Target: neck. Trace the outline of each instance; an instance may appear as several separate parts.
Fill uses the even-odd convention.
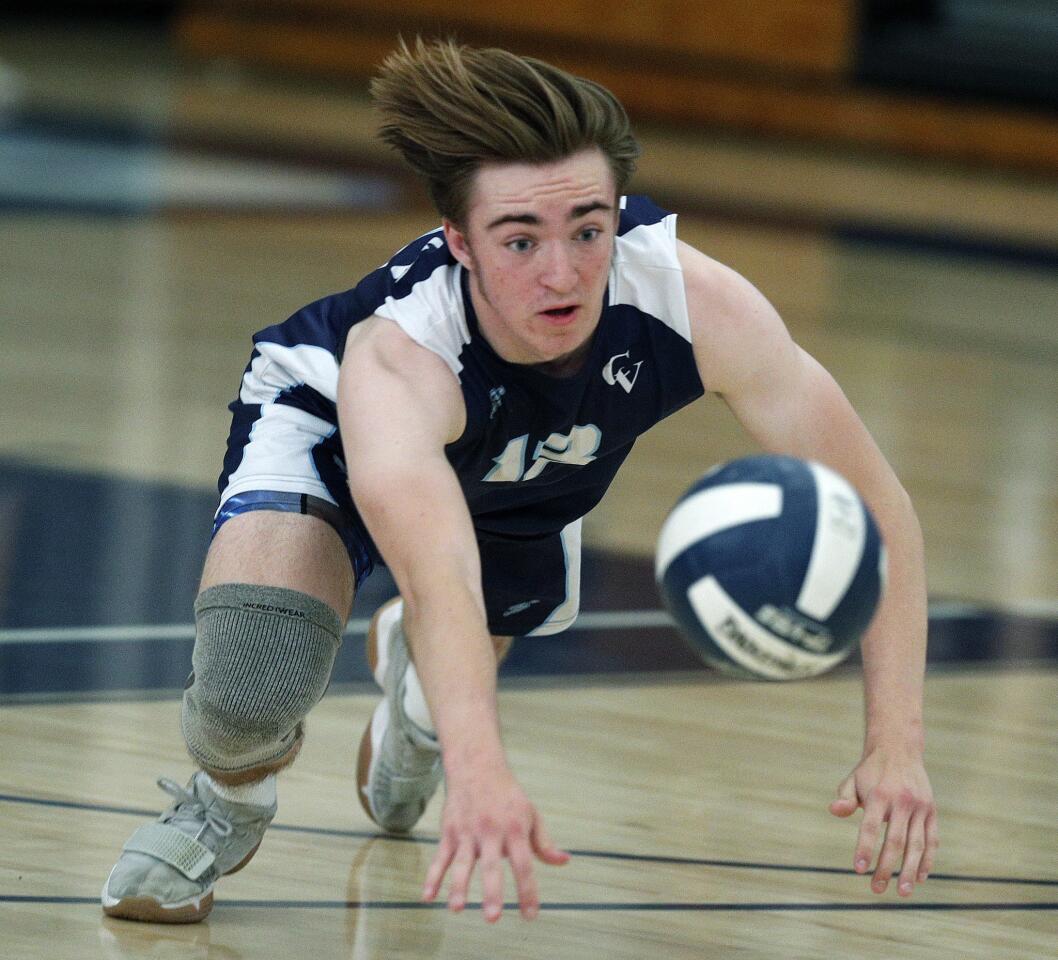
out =
[[[548,361],[528,365],[532,368],[550,376],[560,378],[572,377],[582,369],[588,356],[593,338],[590,338],[570,353]]]

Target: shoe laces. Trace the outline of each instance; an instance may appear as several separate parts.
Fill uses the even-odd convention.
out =
[[[174,798],[175,802],[163,818],[163,822],[184,823],[202,824],[195,835],[195,839],[201,839],[207,828],[212,829],[219,837],[226,837],[232,833],[233,827],[230,821],[220,816],[206,806],[197,794],[166,777],[158,778],[157,784],[162,790]]]

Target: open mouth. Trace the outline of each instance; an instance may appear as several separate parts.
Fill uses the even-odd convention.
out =
[[[562,307],[543,311],[543,314],[554,319],[569,319],[577,309],[575,305],[572,306]]]

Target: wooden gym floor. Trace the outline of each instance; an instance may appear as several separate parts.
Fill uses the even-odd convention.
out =
[[[251,867],[219,884],[217,910],[203,926],[168,928],[108,921],[98,912],[97,893],[126,836],[165,802],[152,780],[191,772],[177,730],[177,697],[189,663],[191,601],[205,543],[232,397],[254,332],[320,295],[345,288],[434,221],[416,189],[375,146],[361,92],[180,61],[157,34],[10,28],[0,39],[0,409],[0,758],[0,926],[8,955],[23,958],[449,957],[1042,958],[1058,954],[1058,572],[1058,180],[643,127],[646,152],[636,189],[681,212],[681,236],[748,275],[779,307],[797,338],[835,373],[911,491],[926,531],[931,593],[931,664],[927,684],[928,762],[941,810],[942,851],[933,877],[909,900],[874,896],[850,868],[855,828],[826,814],[833,789],[859,756],[862,708],[855,664],[808,684],[760,685],[729,682],[698,666],[659,615],[649,567],[653,542],[668,505],[705,466],[751,450],[717,400],[703,401],[645,436],[611,493],[586,524],[585,617],[566,637],[516,644],[500,694],[512,763],[560,843],[576,852],[567,868],[540,871],[544,913],[530,926],[509,914],[496,928],[416,902],[440,815],[435,802],[411,841],[377,837],[353,796],[354,749],[374,703],[358,643],[366,616],[391,587],[380,575],[358,600],[332,690],[312,715],[305,754],[280,783],[280,816]]]

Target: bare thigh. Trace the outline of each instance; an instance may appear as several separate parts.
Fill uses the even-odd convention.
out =
[[[296,590],[317,598],[332,607],[344,621],[349,616],[355,589],[353,570],[344,544],[331,526],[317,517],[271,510],[258,510],[236,516],[225,522],[215,536],[208,552],[199,590],[225,583],[246,583]]]

